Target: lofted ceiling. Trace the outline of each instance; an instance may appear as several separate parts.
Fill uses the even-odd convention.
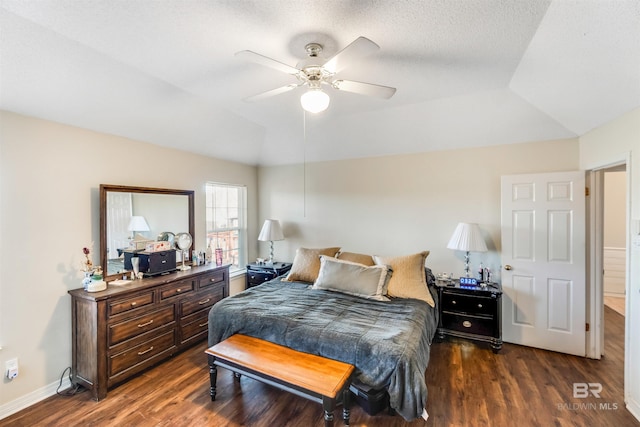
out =
[[[286,0],[54,0],[43,1],[0,0],[0,108],[10,111],[191,152],[250,164],[269,165],[376,156],[576,137],[640,106],[640,2],[636,0],[353,0],[302,1]],[[321,43],[328,58],[362,35],[377,43],[381,49],[340,72],[342,78],[397,87],[397,92],[389,101],[327,89],[332,101],[327,111],[316,115],[304,114],[299,102],[301,88],[256,102],[246,102],[244,98],[297,81],[290,75],[233,56],[237,51],[250,50],[293,66],[306,56],[304,46],[311,41]]]

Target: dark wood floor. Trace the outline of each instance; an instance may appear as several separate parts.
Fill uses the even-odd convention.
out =
[[[357,406],[351,411],[351,425],[365,427],[382,426],[610,426],[623,427],[640,425],[623,406],[623,355],[624,317],[605,307],[605,357],[598,361],[508,344],[495,356],[489,348],[461,341],[449,341],[433,344],[430,365],[426,374],[429,393],[427,408],[431,418],[426,422],[420,419],[409,423],[400,417],[386,414],[370,416]],[[209,396],[208,370],[203,346],[194,348],[110,391],[106,399],[95,403],[87,392],[71,397],[55,396],[0,421],[0,425],[23,426],[239,426],[323,426],[320,405],[243,377],[239,384],[227,370],[219,369],[217,401],[211,402]],[[602,383],[601,398],[575,399],[573,395],[573,382]]]

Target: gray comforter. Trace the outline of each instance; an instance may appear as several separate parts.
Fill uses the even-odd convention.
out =
[[[223,300],[214,305],[209,314],[209,326],[208,345],[213,345],[237,333],[243,334],[263,339],[301,351],[353,364],[356,368],[356,378],[361,382],[377,389],[387,388],[390,398],[390,405],[408,421],[421,416],[426,403],[427,393],[425,374],[429,359],[430,344],[437,327],[437,311],[424,302],[411,299],[395,299],[389,302],[381,302],[330,291],[309,289],[309,283],[283,282],[276,279]]]

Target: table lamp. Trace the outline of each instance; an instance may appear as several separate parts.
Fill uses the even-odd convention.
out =
[[[469,252],[487,252],[487,247],[477,224],[473,223],[459,223],[456,228],[447,246],[448,249],[465,251],[465,271],[466,277],[469,277]]]
[[[269,265],[273,265],[273,252],[274,254],[273,245],[273,241],[284,240],[284,236],[279,222],[278,220],[271,219],[267,219],[264,223],[258,238],[259,241],[270,241],[270,255],[268,263]]]
[[[151,231],[148,224],[143,216],[132,216],[129,223],[128,227],[128,231],[132,231],[132,239],[135,239],[135,232],[142,232]]]

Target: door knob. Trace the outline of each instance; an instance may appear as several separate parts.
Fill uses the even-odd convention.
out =
[[[504,266],[504,269],[508,271],[512,270],[512,266],[507,264],[507,265]]]

